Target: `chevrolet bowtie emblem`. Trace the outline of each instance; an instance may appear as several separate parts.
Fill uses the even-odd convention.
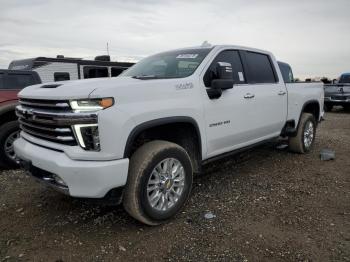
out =
[[[28,119],[32,118],[33,114],[33,110],[31,109],[29,110],[24,110],[23,113],[23,117],[28,120]]]

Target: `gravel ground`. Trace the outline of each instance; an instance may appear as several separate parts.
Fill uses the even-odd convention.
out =
[[[319,126],[316,142],[312,152],[306,155],[291,154],[286,150],[277,150],[272,144],[244,154],[207,165],[203,174],[195,179],[191,198],[182,212],[173,220],[167,224],[156,227],[145,226],[131,219],[121,207],[105,207],[67,197],[45,188],[24,175],[23,170],[0,171],[0,261],[136,261],[153,261],[157,260],[180,261],[350,261],[350,114],[339,111],[326,114],[326,121]],[[322,148],[330,148],[336,150],[336,161],[321,161],[318,154]],[[204,217],[210,212],[213,216],[210,220]]]

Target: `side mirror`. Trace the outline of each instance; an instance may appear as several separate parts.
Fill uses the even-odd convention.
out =
[[[224,90],[228,89],[233,88],[234,82],[232,76],[232,66],[230,63],[224,62],[218,62],[216,66],[217,78],[212,80],[211,85],[212,88],[215,89],[219,89]]]
[[[217,62],[216,66],[217,76],[218,79],[232,79],[232,67],[231,63],[223,62]]]
[[[212,82],[211,86],[213,89],[217,89],[224,90],[233,88],[234,82],[232,79],[214,79]]]
[[[211,82],[211,87],[207,89],[207,92],[210,99],[215,99],[219,98],[222,94],[222,90],[230,89],[233,88],[234,82],[232,76],[232,66],[230,63],[224,62],[218,62],[216,65],[216,72],[214,73],[216,76]]]

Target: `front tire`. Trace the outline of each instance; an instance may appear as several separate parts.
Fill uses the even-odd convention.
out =
[[[175,215],[184,205],[190,193],[192,187],[193,171],[191,160],[187,152],[180,145],[165,141],[152,141],[141,146],[133,155],[130,160],[128,178],[124,193],[123,203],[126,210],[132,217],[148,225],[158,225],[165,222]]]
[[[19,138],[19,132],[20,134],[19,126],[17,121],[13,121],[5,123],[1,126],[0,127],[0,165],[4,166],[5,167],[10,167],[14,168],[19,166],[16,162],[16,157],[13,146],[13,142],[18,138]]]
[[[313,115],[309,113],[303,113],[301,116],[298,127],[297,134],[296,136],[292,137],[289,138],[289,147],[290,151],[297,153],[303,154],[308,152],[310,151],[315,139],[316,133],[316,121]]]

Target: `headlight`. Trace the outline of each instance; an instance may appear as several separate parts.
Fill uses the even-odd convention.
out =
[[[98,124],[78,124],[73,126],[74,132],[80,146],[84,149],[90,151],[100,151],[100,142],[99,135]],[[98,99],[90,99],[74,100],[70,101],[71,108],[77,113],[86,112],[93,112],[105,109],[113,106],[114,102],[114,98],[102,98]]]
[[[96,124],[83,124],[79,125],[74,125],[74,130],[78,141],[80,146],[86,150],[93,151],[100,151],[100,141],[99,136],[98,125]]]
[[[114,99],[112,98],[101,98],[99,99],[92,99],[76,100],[70,101],[70,104],[73,110],[78,112],[95,111],[101,110],[110,107],[114,104]]]

